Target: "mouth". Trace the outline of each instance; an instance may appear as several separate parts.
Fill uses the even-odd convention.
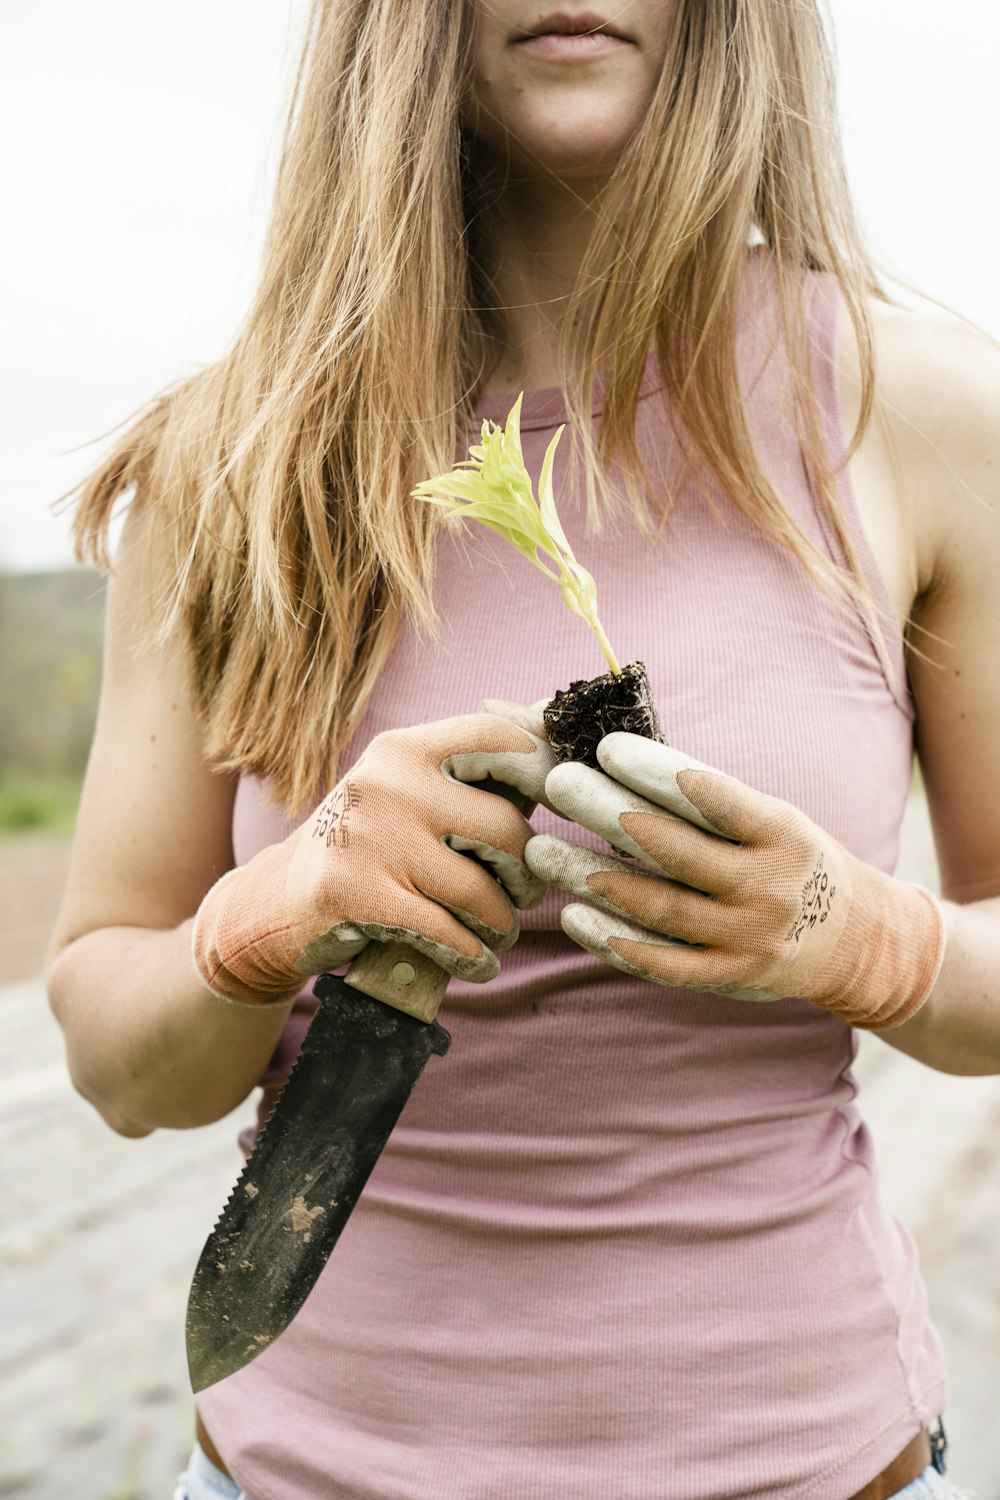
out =
[[[582,12],[574,14],[564,11],[557,11],[545,16],[534,26],[515,38],[516,43],[528,43],[548,37],[561,38],[605,38],[619,42],[630,40],[614,24],[595,12]]]

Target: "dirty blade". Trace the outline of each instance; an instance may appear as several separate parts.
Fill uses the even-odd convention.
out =
[[[327,1260],[427,1060],[448,1050],[450,1038],[438,1024],[419,1021],[352,988],[335,976],[322,975],[314,986],[319,1003],[297,1062],[229,1200],[205,1246],[194,1276],[187,1309],[187,1353],[193,1391],[197,1392],[242,1368],[271,1344],[300,1310]]]

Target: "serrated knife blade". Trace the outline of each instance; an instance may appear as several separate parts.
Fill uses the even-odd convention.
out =
[[[187,1354],[192,1387],[196,1393],[240,1369],[270,1346],[299,1312],[326,1262],[428,1058],[446,1053],[451,1038],[434,1020],[420,1020],[374,998],[335,975],[321,975],[313,988],[319,1002],[297,1061],[201,1254],[189,1294],[186,1326]],[[409,949],[387,969],[382,954],[368,961],[394,974],[430,964]],[[436,969],[438,1000],[448,978]],[[357,959],[349,976],[357,985]]]

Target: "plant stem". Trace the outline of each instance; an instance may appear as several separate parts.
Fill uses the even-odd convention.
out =
[[[595,621],[593,626],[603,653],[608,663],[611,673],[616,676],[621,675],[621,669],[610,643],[599,621]]]

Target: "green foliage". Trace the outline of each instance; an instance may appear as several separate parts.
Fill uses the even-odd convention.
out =
[[[531,479],[524,462],[520,436],[521,393],[510,412],[504,429],[489,421],[482,423],[482,444],[470,447],[468,459],[455,465],[450,473],[424,482],[413,491],[414,497],[442,507],[451,516],[477,521],[505,539],[545,575],[560,585],[565,605],[593,629],[613,674],[621,671],[598,617],[596,587],[593,576],[576,560],[557,514],[552,484],[554,456],[563,428],[558,428],[545,453],[538,484],[539,500],[535,500]]]
[[[103,583],[93,571],[69,570],[45,574],[0,574],[0,830],[39,828],[58,830],[71,826],[94,725],[99,684],[103,625]]]
[[[0,773],[0,835],[37,830],[48,832],[67,833],[72,830],[78,803],[81,783],[79,778],[53,776],[45,777],[32,776],[19,772]]]

